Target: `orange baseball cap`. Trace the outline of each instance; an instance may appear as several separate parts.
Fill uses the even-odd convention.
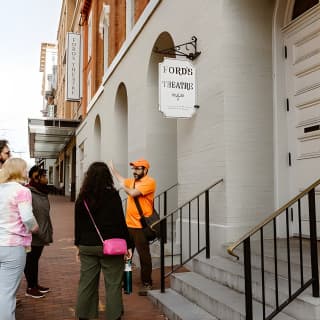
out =
[[[130,165],[131,166],[138,167],[142,166],[148,169],[150,168],[150,165],[148,161],[144,159],[139,159],[135,161],[129,163]]]

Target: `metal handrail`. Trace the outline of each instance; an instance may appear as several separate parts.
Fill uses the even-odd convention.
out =
[[[163,194],[163,193],[168,191],[177,186],[178,186],[178,183],[176,183],[174,184],[168,188],[162,191],[157,194],[156,194],[155,198],[158,197]]]
[[[316,205],[315,194],[315,189],[320,183],[320,178],[284,205],[255,227],[253,228],[238,240],[227,248],[229,254],[239,259],[238,255],[233,252],[241,243],[243,246],[243,257],[245,289],[245,300],[246,320],[253,320],[253,292],[251,256],[251,240],[260,232],[260,256],[261,260],[260,265],[261,269],[262,319],[265,320],[271,320],[279,313],[299,295],[310,286],[312,286],[312,297],[320,297],[318,263]],[[264,245],[264,229],[268,223],[273,225],[273,245],[274,255],[273,262],[274,264],[275,306],[267,316],[267,300],[265,278]],[[280,302],[279,295],[279,283],[277,243],[277,218],[281,213],[285,214],[285,226],[287,254],[287,271],[288,297]],[[298,217],[299,233],[298,233],[300,264],[300,287],[293,289],[292,282],[290,240],[289,210],[291,207],[291,213],[293,217],[293,206],[296,206]],[[301,203],[306,196],[309,218],[309,234],[311,270],[311,277],[309,280],[304,274],[304,265],[302,239],[302,220]]]
[[[154,226],[160,223],[162,223],[160,222],[169,218],[176,213],[179,209],[184,207],[190,203],[191,202],[195,200],[200,196],[206,192],[207,190],[211,189],[220,183],[223,182],[223,179],[221,178],[213,184],[198,194],[198,195],[187,201],[183,204],[173,210],[168,214],[152,225]]]
[[[320,184],[320,179],[316,181],[311,185],[288,202],[274,212],[267,218],[261,222],[261,223],[254,227],[239,239],[227,248],[228,253],[233,256],[239,259],[238,255],[234,253],[234,249],[235,249],[248,238],[249,238],[267,224],[269,223],[283,212],[290,207],[296,202],[303,197]]]
[[[206,252],[206,258],[210,259],[210,215],[209,217],[210,209],[209,191],[217,185],[224,181],[220,179],[199,193],[194,197],[166,215],[156,223],[160,223],[160,282],[161,292],[165,293],[165,278],[177,270],[190,261],[199,254],[204,251]],[[165,273],[165,261],[164,246],[167,240],[167,223],[171,221],[171,236],[173,240],[173,214],[178,213],[180,221],[180,249],[179,253],[180,261],[176,266],[173,261],[174,254],[173,253],[173,242],[171,242],[171,271]],[[193,243],[197,248],[192,254],[191,249],[191,208],[191,204],[195,201],[197,205],[195,212],[197,215],[197,231],[198,240],[197,244]],[[188,254],[188,257],[183,261],[182,234],[183,230],[182,225],[182,211],[187,207],[188,216],[187,220],[188,228],[187,232],[188,236],[187,242],[189,247]],[[205,244],[200,248],[200,212],[204,214],[204,240]],[[200,210],[199,203],[202,196],[204,200],[204,207],[203,211]]]

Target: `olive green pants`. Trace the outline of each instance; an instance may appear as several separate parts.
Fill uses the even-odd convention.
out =
[[[102,254],[102,246],[79,246],[80,260],[81,265],[80,272],[80,278],[78,292],[76,311],[76,316],[82,318],[94,319],[99,317],[98,313],[99,297],[99,284],[100,272],[103,271],[106,297],[105,306],[106,304],[106,320],[114,320],[120,318],[123,309],[122,296],[122,283],[124,268],[124,260],[122,255],[118,256],[107,256]]]

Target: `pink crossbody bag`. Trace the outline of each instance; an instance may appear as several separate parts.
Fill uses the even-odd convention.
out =
[[[95,222],[87,204],[85,200],[83,200],[85,206],[89,215],[102,242],[103,246],[103,254],[106,255],[123,255],[127,253],[127,244],[125,239],[117,238],[113,238],[105,240],[104,241],[99,230],[95,223]]]

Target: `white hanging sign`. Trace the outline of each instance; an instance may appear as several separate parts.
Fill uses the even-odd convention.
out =
[[[80,34],[77,33],[67,32],[66,43],[66,91],[65,89],[66,95],[66,100],[73,101],[80,101],[80,73],[81,69],[80,68],[81,46],[81,41]]]
[[[195,111],[196,97],[196,83],[195,68],[191,62],[184,60],[165,58],[163,62],[159,64],[159,110],[164,113],[164,117],[175,118],[191,118]]]

